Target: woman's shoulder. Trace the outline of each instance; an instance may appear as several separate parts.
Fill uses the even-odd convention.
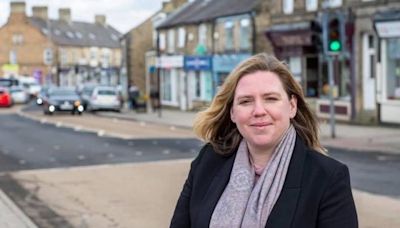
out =
[[[325,174],[327,176],[331,176],[335,173],[339,171],[344,171],[348,169],[346,165],[339,161],[329,156],[329,152],[328,154],[323,154],[314,150],[310,149],[307,149],[306,152],[307,156],[306,163],[306,167],[308,167],[321,174]]]

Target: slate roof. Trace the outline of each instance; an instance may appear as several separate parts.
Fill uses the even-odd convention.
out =
[[[217,18],[221,17],[237,15],[252,12],[256,8],[259,1],[257,0],[195,0],[195,1],[187,3],[168,16],[163,23],[158,26],[157,29],[172,27],[180,25],[189,24],[194,24],[203,22],[211,20]]]
[[[59,45],[74,46],[93,46],[97,47],[120,48],[120,44],[119,39],[122,34],[112,27],[108,25],[104,26],[95,23],[79,22],[72,21],[70,24],[64,21],[56,20],[49,20],[49,28],[51,28],[51,32],[50,36],[52,40]],[[48,34],[48,28],[46,20],[36,17],[28,17],[31,24],[39,29],[41,33],[47,36]]]
[[[392,10],[388,10],[377,12],[374,16],[374,21],[382,21],[380,22],[387,21],[400,20],[400,9],[390,9]]]

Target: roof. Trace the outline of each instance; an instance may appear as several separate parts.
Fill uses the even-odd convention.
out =
[[[237,15],[248,13],[254,11],[259,1],[257,0],[194,0],[196,1],[189,2],[184,5],[168,16],[164,22],[157,27],[157,29],[166,28],[186,24],[194,24],[203,22],[222,17]]]
[[[116,48],[120,48],[120,44],[119,39],[122,34],[112,27],[108,25],[104,26],[99,24],[83,22],[78,22],[72,21],[70,24],[64,21],[56,20],[51,20],[47,21],[41,18],[35,17],[28,17],[31,24],[39,29],[41,33],[48,37],[49,28],[51,28],[51,35],[50,33],[51,40],[60,45],[77,46],[92,46],[101,47]]]
[[[384,21],[389,21],[400,20],[400,9],[390,9],[392,10],[388,10],[377,12],[374,16],[374,21],[378,22],[379,21],[383,22]]]

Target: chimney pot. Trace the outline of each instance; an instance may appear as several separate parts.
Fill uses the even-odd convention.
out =
[[[71,12],[70,8],[60,8],[59,11],[59,20],[62,21],[69,23],[71,23]]]
[[[95,23],[103,26],[106,26],[106,16],[104,15],[95,15]]]
[[[32,7],[32,15],[33,17],[37,17],[42,19],[44,20],[48,20],[48,7],[46,6],[36,6]]]

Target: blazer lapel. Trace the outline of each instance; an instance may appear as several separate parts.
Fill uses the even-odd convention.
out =
[[[266,228],[287,228],[291,227],[293,219],[296,209],[300,193],[304,165],[306,154],[305,150],[306,150],[304,143],[297,134],[296,142],[292,157],[289,166],[284,185],[281,193],[267,221]]]
[[[224,190],[229,181],[236,153],[231,156],[227,158],[224,158],[224,163],[221,168],[216,172],[214,177],[202,201],[201,209],[199,211],[199,215],[197,218],[195,227],[208,227],[211,219],[212,214],[218,201]]]

